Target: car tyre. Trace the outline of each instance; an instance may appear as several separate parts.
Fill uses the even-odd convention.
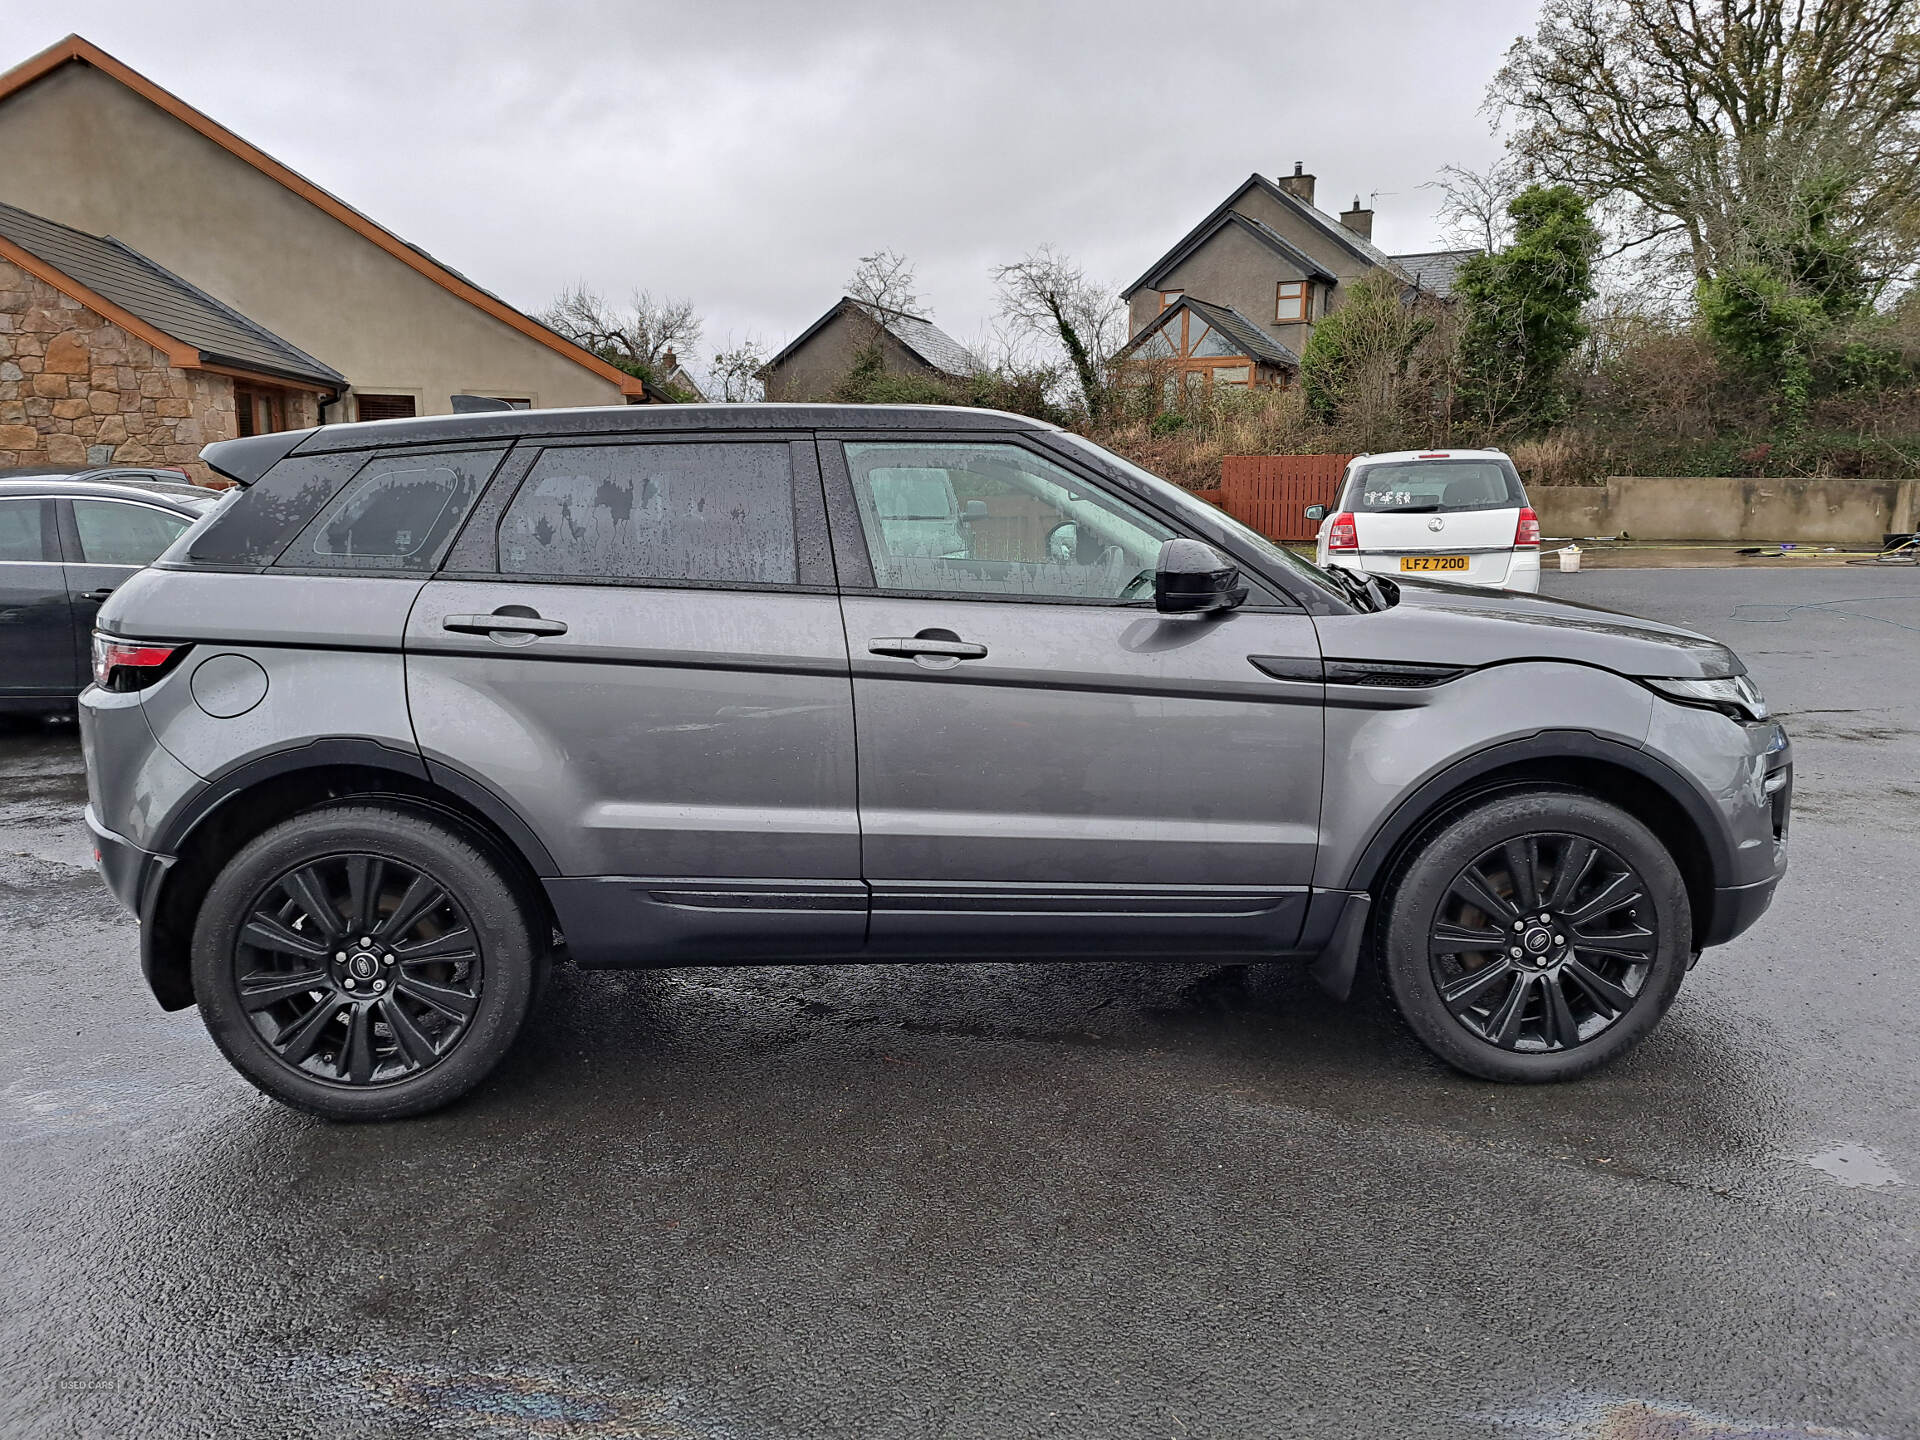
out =
[[[1615,806],[1577,791],[1535,791],[1502,795],[1445,818],[1420,839],[1391,881],[1376,944],[1386,990],[1403,1021],[1436,1056],[1469,1075],[1505,1082],[1538,1083],[1578,1078],[1605,1066],[1638,1044],[1670,1008],[1691,959],[1692,918],[1684,881],[1669,851],[1644,824]]]
[[[545,917],[534,923],[524,889],[499,858],[460,830],[399,806],[356,804],[307,811],[270,829],[243,847],[217,876],[200,909],[192,945],[193,988],[207,1029],[230,1062],[261,1091],[295,1108],[335,1120],[388,1120],[434,1111],[470,1091],[506,1056],[542,987],[549,958]]]

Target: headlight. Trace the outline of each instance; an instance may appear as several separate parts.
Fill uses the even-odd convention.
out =
[[[1736,720],[1758,722],[1767,720],[1770,714],[1767,704],[1757,686],[1747,674],[1722,679],[1643,678],[1642,683],[1681,703],[1716,709]]]

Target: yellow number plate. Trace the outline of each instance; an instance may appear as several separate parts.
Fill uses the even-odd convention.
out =
[[[1436,555],[1432,556],[1409,556],[1400,558],[1400,567],[1403,572],[1465,571],[1469,569],[1469,558],[1462,555]]]

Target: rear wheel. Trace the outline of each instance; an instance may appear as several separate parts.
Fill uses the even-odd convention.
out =
[[[1639,1042],[1670,1007],[1686,970],[1691,948],[1691,916],[1684,883],[1669,852],[1643,824],[1619,809],[1582,793],[1548,792],[1497,798],[1453,818],[1425,839],[1395,877],[1380,938],[1387,989],[1411,1030],[1442,1059],[1467,1073],[1502,1081],[1538,1082],[1574,1078],[1603,1066]]]
[[[387,1119],[421,1113],[451,1102],[478,1083],[508,1051],[535,997],[546,958],[514,884],[497,861],[463,835],[420,815],[379,805],[322,809],[292,818],[255,839],[228,864],[209,891],[197,921],[192,957],[195,994],[208,1030],[231,1062],[261,1090],[290,1105],[334,1119]]]

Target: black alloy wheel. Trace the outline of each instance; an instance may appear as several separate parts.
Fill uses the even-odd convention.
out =
[[[1547,832],[1516,837],[1485,851],[1454,876],[1430,928],[1430,962],[1440,997],[1460,1024],[1476,1037],[1507,1050],[1534,1053],[1570,1050],[1592,1041],[1628,1014],[1644,989],[1660,941],[1641,913],[1650,909],[1648,886],[1632,865],[1609,848],[1579,835]]]
[[[1526,1083],[1573,1079],[1599,1069],[1637,1045],[1672,1007],[1693,949],[1691,905],[1685,881],[1668,847],[1641,820],[1589,793],[1545,787],[1503,793],[1441,818],[1415,844],[1383,888],[1383,907],[1372,941],[1389,997],[1407,1025],[1430,1050],[1457,1069],[1487,1079]]]
[[[319,1079],[355,1086],[378,1086],[417,1075],[442,1061],[463,1038],[480,1002],[486,972],[474,928],[444,884],[411,865],[377,855],[351,854],[308,861],[275,878],[254,898],[234,946],[234,973],[240,1002],[264,1041],[285,1065]]]
[[[337,1120],[389,1120],[437,1109],[471,1090],[505,1058],[535,1002],[549,965],[550,923],[533,883],[488,838],[449,819],[385,799],[326,806],[290,817],[239,848],[213,880],[196,918],[191,959],[194,994],[209,1033],[235,1067],[259,1089],[288,1105]]]

